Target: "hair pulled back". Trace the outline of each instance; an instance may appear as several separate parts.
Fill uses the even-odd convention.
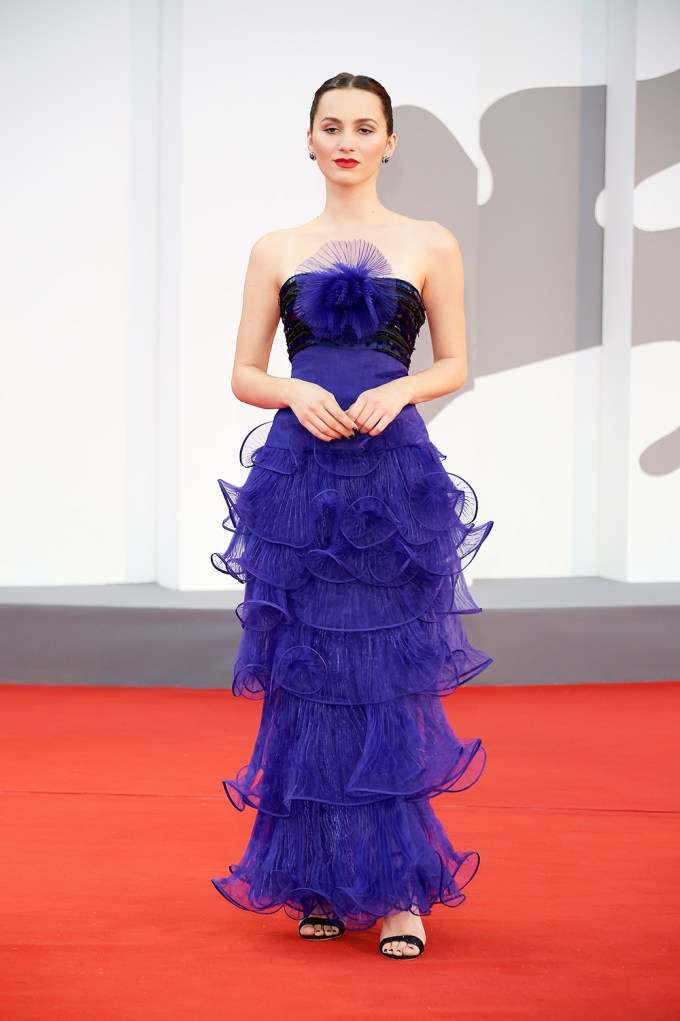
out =
[[[321,97],[327,92],[335,89],[356,88],[371,92],[379,97],[386,121],[388,137],[393,133],[393,116],[391,100],[389,95],[383,86],[376,80],[370,77],[362,75],[356,75],[346,72],[341,72],[323,83],[316,91],[310,111],[310,131],[313,130],[314,120]]]

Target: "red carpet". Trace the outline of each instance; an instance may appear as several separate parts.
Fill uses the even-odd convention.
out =
[[[663,1021],[680,1018],[679,755],[680,682],[529,687],[466,687],[443,701],[458,736],[482,736],[490,758],[479,784],[460,794],[439,796],[433,803],[455,846],[481,852],[480,870],[466,889],[467,901],[458,908],[437,907],[425,923],[429,943],[422,961],[394,962],[378,956],[379,927],[316,946],[298,939],[296,924],[282,912],[264,917],[237,909],[221,898],[210,882],[241,856],[255,813],[234,811],[220,785],[248,759],[262,706],[215,690],[6,685],[0,688],[2,787],[2,930],[0,1006],[1,1021],[175,1021],[246,1021],[329,1018],[436,1021],[458,1017]]]

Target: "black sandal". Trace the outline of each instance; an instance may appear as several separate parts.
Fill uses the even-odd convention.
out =
[[[310,915],[302,919],[299,923],[299,933],[302,939],[317,941],[332,939],[339,937],[344,933],[345,929],[344,925],[339,921],[334,921],[326,917]],[[332,934],[314,935],[302,935],[301,930],[302,926],[308,924],[326,926],[331,926],[337,928],[338,932]]]
[[[423,941],[418,937],[413,935],[394,935],[382,939],[379,945],[380,953],[384,956],[395,959],[416,959],[424,953],[425,945]],[[419,950],[419,954],[410,955],[387,953],[382,949],[384,945],[394,941],[403,941],[416,946]]]

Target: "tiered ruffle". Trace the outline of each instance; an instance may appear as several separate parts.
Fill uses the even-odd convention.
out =
[[[439,696],[449,694],[490,665],[490,657],[469,644],[460,616],[479,611],[461,573],[477,552],[494,523],[475,524],[478,503],[469,483],[442,468],[443,456],[407,415],[402,415],[379,436],[320,442],[299,424],[273,437],[266,422],[245,437],[241,460],[251,470],[241,487],[219,480],[230,513],[222,524],[233,534],[226,552],[212,555],[213,566],[245,583],[245,597],[236,610],[243,632],[234,668],[233,694],[264,700],[260,729],[251,760],[223,787],[237,809],[250,805],[259,811],[246,852],[226,877],[211,880],[221,894],[238,906],[259,912],[283,908],[294,919],[315,912],[342,919],[348,929],[366,928],[387,913],[407,908],[426,915],[436,901],[453,906],[465,900],[461,890],[477,871],[479,854],[454,850],[428,802],[435,794],[466,789],[478,780],[487,758],[480,739],[459,739],[449,724]]]

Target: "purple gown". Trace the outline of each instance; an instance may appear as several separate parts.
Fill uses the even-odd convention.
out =
[[[478,503],[470,484],[441,465],[446,456],[433,445],[416,405],[407,405],[379,436],[317,440],[286,407],[245,436],[240,459],[250,470],[243,486],[218,480],[229,510],[223,526],[232,534],[226,552],[212,554],[213,566],[245,583],[244,599],[235,610],[243,630],[234,668],[232,694],[263,700],[261,720],[251,760],[222,785],[236,809],[257,809],[251,835],[240,862],[228,865],[229,875],[210,879],[221,895],[240,908],[265,913],[283,908],[292,919],[322,913],[353,930],[366,929],[387,914],[408,909],[426,915],[437,902],[454,908],[466,899],[462,891],[478,870],[480,853],[454,849],[429,801],[440,793],[467,789],[479,779],[487,757],[480,738],[457,738],[445,714],[441,700],[486,668],[493,660],[468,642],[461,615],[480,612],[461,573],[483,543],[494,523],[475,524]],[[281,286],[279,304],[293,377],[315,382],[332,392],[345,410],[363,390],[407,374],[416,339],[427,314],[416,286],[393,276],[385,257],[371,242],[359,241],[328,241]]]

